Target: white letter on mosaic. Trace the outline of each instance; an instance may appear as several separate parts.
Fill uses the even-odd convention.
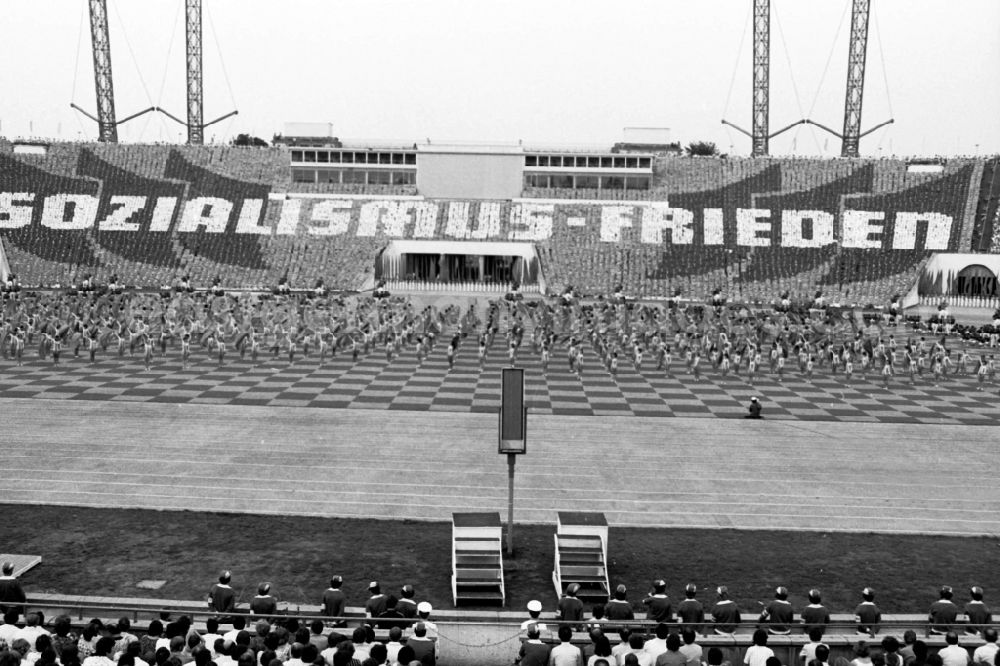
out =
[[[110,201],[111,210],[105,219],[98,222],[98,229],[106,231],[137,231],[141,228],[139,222],[129,222],[132,216],[143,208],[146,202],[146,196],[111,196]]]
[[[331,200],[318,201],[312,208],[308,233],[314,236],[330,236],[342,234],[348,230],[353,206],[352,202],[348,200]]]
[[[181,220],[178,226],[178,232],[195,232],[200,227],[204,227],[207,233],[225,233],[229,217],[233,208],[233,203],[225,199],[214,197],[198,197],[187,202],[184,209]]]
[[[46,227],[61,230],[79,230],[93,227],[96,219],[98,201],[96,197],[84,194],[61,194],[45,197],[42,215],[41,224]],[[66,209],[72,205],[72,213],[70,218],[66,220]]]
[[[736,212],[737,218],[737,245],[741,246],[762,247],[769,247],[771,243],[770,235],[761,237],[761,233],[771,234],[771,222],[757,222],[758,218],[770,218],[770,209],[748,209],[738,208]]]
[[[630,228],[633,226],[634,206],[603,206],[601,209],[601,219],[600,238],[602,242],[620,242],[622,228]]]
[[[641,242],[649,244],[664,244],[663,231],[670,230],[670,244],[675,245],[690,245],[693,241],[693,212],[680,208],[671,208],[666,204],[653,204],[642,207]]]
[[[723,209],[719,208],[704,208],[703,214],[704,245],[724,245],[724,218]]]
[[[165,232],[169,231],[170,225],[177,203],[177,197],[158,197],[153,212],[150,225],[150,232]]]
[[[512,206],[509,237],[512,240],[520,240],[539,241],[546,240],[551,237],[553,222],[553,217],[555,208],[553,204],[538,204],[525,203]]]
[[[856,210],[845,210],[843,214],[843,234],[842,247],[849,248],[878,249],[882,247],[882,235],[884,228],[884,224],[873,224],[871,220],[884,220],[884,212],[879,212]]]
[[[0,197],[0,229],[15,229],[24,227],[30,224],[32,216],[32,208],[31,204],[35,199],[35,193],[19,193],[1,192]]]
[[[951,233],[953,221],[952,217],[944,214],[933,213],[897,212],[895,219],[893,241],[893,250],[910,249],[915,249],[918,223],[925,220],[927,224],[927,235],[924,250],[947,250]]]
[[[239,217],[237,223],[235,233],[240,234],[271,235],[271,229],[265,224],[257,224],[261,217],[261,212],[263,205],[263,199],[245,199],[242,204]]]
[[[289,199],[287,198],[282,201],[280,214],[278,224],[276,230],[276,235],[295,235],[301,217],[302,207],[302,199]]]
[[[782,238],[781,245],[785,247],[818,248],[834,243],[834,220],[833,215],[824,211],[812,210],[801,211],[795,210],[783,210],[782,215],[781,228]],[[807,218],[812,221],[812,239],[804,239],[804,222]]]

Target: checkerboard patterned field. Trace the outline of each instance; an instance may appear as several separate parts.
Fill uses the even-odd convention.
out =
[[[419,368],[411,351],[388,363],[383,353],[373,353],[354,362],[349,355],[340,355],[321,364],[316,356],[297,359],[290,365],[285,357],[265,360],[257,367],[234,356],[221,367],[202,351],[187,370],[182,369],[177,349],[154,361],[151,371],[145,371],[141,360],[99,356],[95,364],[65,353],[58,366],[34,356],[18,368],[12,361],[0,360],[0,397],[75,400],[122,401],[468,412],[495,412],[499,406],[500,370],[507,360],[495,352],[481,369],[472,344],[463,344],[450,371],[441,344]],[[887,391],[876,374],[850,379],[820,371],[810,380],[792,371],[780,383],[772,376],[760,376],[752,388],[742,376],[724,378],[710,370],[697,380],[675,361],[671,376],[656,370],[649,362],[640,373],[628,366],[619,371],[617,381],[595,363],[593,355],[581,378],[569,372],[564,358],[557,354],[544,374],[536,356],[528,353],[518,363],[526,369],[526,394],[531,413],[581,416],[620,415],[741,418],[751,395],[761,396],[765,418],[803,420],[1000,425],[1000,403],[994,383],[979,392],[975,376],[948,376],[936,387],[930,377],[920,378],[911,386],[907,377],[894,376]]]

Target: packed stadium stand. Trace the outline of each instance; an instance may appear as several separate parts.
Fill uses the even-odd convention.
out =
[[[572,285],[581,295],[609,293],[618,285],[639,298],[662,298],[681,293],[698,298],[716,289],[742,301],[769,301],[784,290],[805,298],[822,289],[829,300],[851,304],[879,304],[909,287],[932,252],[994,252],[1000,249],[997,199],[1000,188],[998,159],[960,158],[936,161],[932,169],[915,169],[905,160],[695,158],[660,156],[652,160],[652,183],[647,190],[542,188],[526,186],[519,200],[448,200],[423,198],[414,184],[292,183],[289,149],[205,146],[49,144],[42,155],[16,153],[14,144],[0,140],[0,238],[12,269],[26,286],[67,286],[89,274],[100,283],[116,276],[123,285],[156,288],[189,274],[192,283],[206,285],[217,277],[229,288],[268,288],[284,278],[294,288],[310,288],[321,278],[333,289],[356,290],[372,285],[378,255],[391,239],[505,241],[534,243],[549,293]]]

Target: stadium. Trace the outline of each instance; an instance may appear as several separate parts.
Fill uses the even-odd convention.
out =
[[[340,139],[330,123],[287,122],[270,142],[208,143],[202,113],[201,0],[187,0],[187,122],[156,106],[122,120],[115,116],[106,0],[88,0],[97,105],[97,140],[0,134],[0,497],[5,516],[0,536],[0,666],[178,666],[392,664],[781,664],[1000,665],[989,599],[999,587],[1000,492],[994,483],[1000,427],[996,355],[1000,348],[1000,155],[862,156],[861,106],[870,2],[853,0],[844,132],[841,157],[770,155],[768,118],[770,1],[753,0],[753,130],[751,155],[686,152],[666,128],[628,127],[618,142],[572,146],[526,141]],[[187,128],[187,142],[118,142],[118,126],[144,113],[166,115]]]

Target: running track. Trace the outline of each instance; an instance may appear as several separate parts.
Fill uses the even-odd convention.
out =
[[[398,411],[148,402],[138,393],[133,400],[67,400],[0,398],[0,502],[444,520],[455,510],[506,511],[507,461],[496,453],[496,415],[467,411]],[[602,510],[612,524],[726,528],[910,532],[928,534],[1000,535],[1000,487],[995,481],[1000,433],[997,427],[905,423],[823,422],[609,415],[589,416],[530,415],[528,454],[517,461],[516,520],[554,524],[557,510]]]

